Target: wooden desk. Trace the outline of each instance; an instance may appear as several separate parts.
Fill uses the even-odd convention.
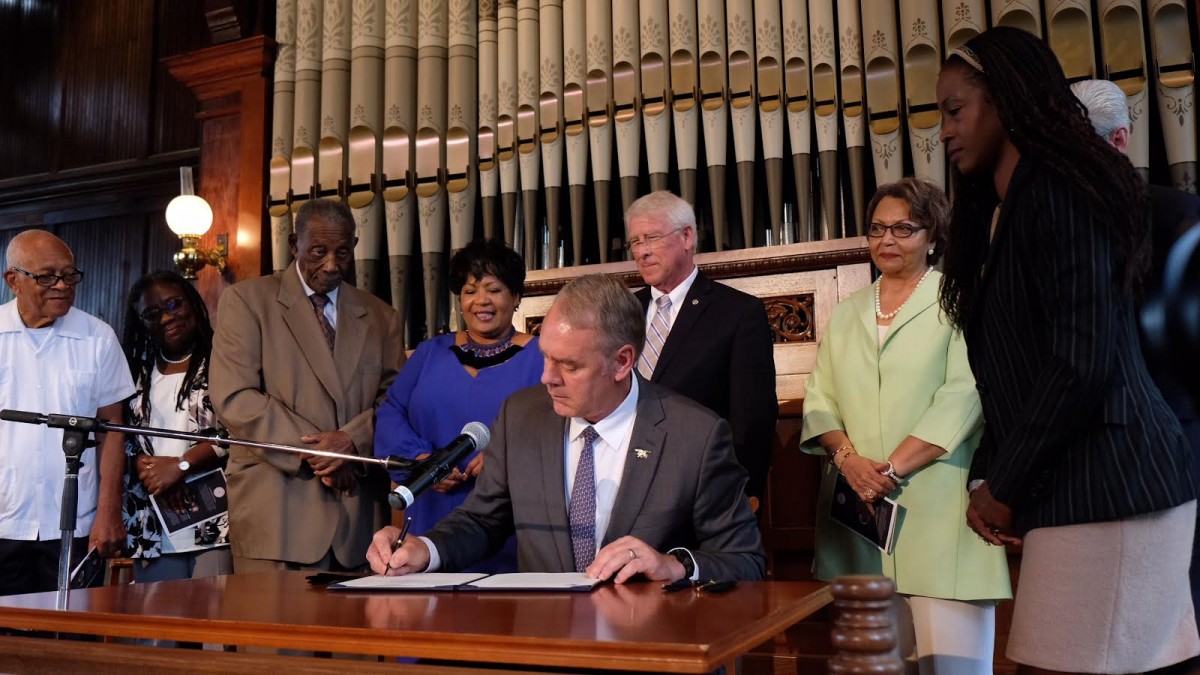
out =
[[[813,582],[746,582],[727,594],[663,593],[657,583],[601,587],[591,593],[352,593],[309,587],[304,572],[278,572],[98,588],[72,592],[69,611],[55,610],[55,593],[0,597],[0,627],[67,632],[129,638],[151,638],[280,648],[534,666],[698,673],[734,664],[735,659],[832,601],[827,585]]]

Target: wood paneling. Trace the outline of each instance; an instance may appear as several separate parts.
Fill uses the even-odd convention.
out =
[[[196,147],[199,141],[198,126],[193,116],[195,101],[187,89],[166,74],[161,58],[202,48],[209,43],[203,0],[105,0],[101,2],[55,2],[20,0],[0,4],[0,71],[4,83],[0,113],[0,188],[9,179],[35,175],[53,177],[62,171],[141,159]]]
[[[4,83],[0,90],[0,178],[30,173],[44,173],[50,169],[50,130],[59,127],[60,86],[56,76],[57,4],[27,0],[0,6],[0,82]]]

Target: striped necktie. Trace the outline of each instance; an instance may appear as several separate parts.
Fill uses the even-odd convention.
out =
[[[317,320],[330,351],[333,352],[334,348],[336,333],[334,328],[327,317],[324,312],[324,308],[330,301],[329,297],[322,293],[315,293],[309,297],[313,306]]]
[[[584,441],[584,446],[578,462],[575,478],[571,490],[569,510],[569,526],[576,571],[584,572],[594,559],[596,551],[595,530],[596,501],[595,486],[594,443],[599,437],[593,426],[587,426],[580,435]]]
[[[646,335],[645,347],[642,352],[638,365],[638,370],[645,379],[650,380],[652,376],[670,329],[670,312],[672,304],[669,295],[662,295],[656,300],[657,308],[654,318]]]

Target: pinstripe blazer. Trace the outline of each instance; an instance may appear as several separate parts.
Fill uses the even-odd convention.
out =
[[[1140,351],[1134,306],[1113,276],[1113,249],[1101,218],[1084,194],[1046,166],[1027,159],[1019,163],[1004,201],[977,300],[965,330],[969,357],[984,407],[985,435],[972,464],[971,477],[985,478],[994,497],[1014,509],[1015,527],[1022,532],[1038,527],[1113,520],[1175,506],[1195,497],[1189,476],[1191,457],[1178,422],[1151,379]]]

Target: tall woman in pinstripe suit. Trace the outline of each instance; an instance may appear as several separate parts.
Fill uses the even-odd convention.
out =
[[[1138,346],[1133,296],[1149,256],[1146,191],[1129,162],[1094,133],[1052,53],[1043,41],[1018,29],[992,28],[951,53],[939,77],[937,95],[943,118],[942,139],[957,172],[953,217],[941,291],[942,308],[963,332],[984,410],[985,434],[972,463],[967,523],[991,544],[1025,542],[1008,655],[1028,672],[1138,672],[1174,664],[1200,652],[1187,579],[1196,505],[1182,430],[1149,377]]]

